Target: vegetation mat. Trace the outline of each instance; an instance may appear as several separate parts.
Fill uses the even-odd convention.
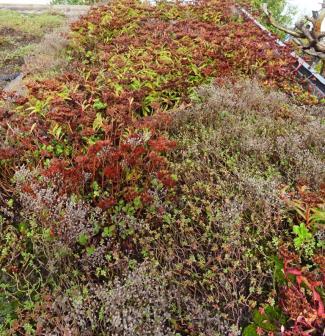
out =
[[[183,3],[160,2],[153,4],[121,0],[95,8],[73,25],[67,56],[70,65],[58,77],[29,82],[27,97],[2,93],[0,113],[0,226],[1,230],[0,277],[0,329],[3,335],[255,335],[320,335],[324,327],[324,185],[324,114],[319,101],[301,87],[295,78],[294,60],[287,47],[279,48],[274,39],[241,15],[235,1],[206,0]]]

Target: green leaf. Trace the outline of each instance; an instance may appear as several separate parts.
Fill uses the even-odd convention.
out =
[[[276,329],[275,325],[269,320],[269,316],[267,316],[266,312],[265,314],[261,314],[258,310],[255,310],[253,313],[253,320],[256,325],[268,331],[275,331]]]
[[[87,251],[88,256],[90,256],[94,253],[96,249],[95,246],[91,246],[86,248],[86,253]]]
[[[173,181],[178,181],[178,176],[176,174],[172,174],[171,177]]]
[[[53,146],[52,145],[48,145],[47,147],[46,145],[46,150],[49,152],[53,152]]]
[[[283,271],[284,264],[282,260],[280,260],[276,255],[274,258],[273,256],[274,268],[274,274],[273,272],[274,279],[277,283],[282,284],[286,283],[285,282],[285,279]]]
[[[137,79],[133,79],[132,84],[131,82],[130,86],[133,90],[137,90],[141,89],[142,85],[142,82],[141,81]]]
[[[112,226],[106,227],[104,229],[102,235],[102,237],[106,238],[107,237],[111,237],[114,233],[115,229],[115,225],[110,225]]]
[[[115,95],[119,96],[120,93],[123,92],[124,89],[122,85],[118,83],[114,83],[113,85],[115,90]]]
[[[9,297],[3,293],[0,293],[0,319],[2,320],[6,318],[14,318],[16,309],[18,307],[19,303],[17,300],[10,297]],[[2,286],[1,286],[2,288],[4,287]]]
[[[134,202],[134,206],[136,209],[140,209],[142,206],[141,198],[140,197],[136,197],[133,202]]]
[[[299,236],[302,236],[308,233],[308,231],[304,224],[305,223],[300,223],[300,226],[295,225],[294,227],[293,225],[293,232]]]
[[[93,130],[96,131],[100,130],[102,128],[103,124],[103,119],[101,113],[97,113],[96,116],[96,117],[93,123]]]
[[[24,223],[19,223],[18,228],[20,233],[24,233],[22,234],[26,233],[28,227],[27,223],[26,223],[22,222]]]
[[[60,140],[64,135],[64,133],[61,126],[59,124],[55,124],[51,130],[49,132],[56,140]]]
[[[293,226],[293,233],[295,233],[298,237],[297,236],[294,240],[294,243],[297,248],[299,248],[305,243],[313,239],[313,237],[311,233],[308,230],[304,223],[300,223],[300,224],[298,227],[297,225]]]
[[[278,323],[279,325],[283,325],[287,322],[287,318],[286,317],[280,308],[276,306],[271,306],[269,305],[265,307],[265,312],[269,319],[274,323]]]
[[[278,330],[279,325],[283,325],[286,323],[287,319],[279,307],[275,307],[269,305],[265,307],[264,312],[261,313],[259,310],[254,310],[252,320],[253,318],[253,323],[252,325],[255,329],[255,331],[257,327],[261,328],[265,331],[273,332],[274,331]],[[253,330],[252,327],[251,330]],[[254,335],[256,334],[251,334]]]
[[[318,209],[316,208],[317,209],[312,209],[312,215],[310,217],[311,222],[314,224],[325,224],[325,209],[323,208]]]
[[[255,326],[251,324],[252,325],[250,325],[246,327],[245,328],[243,332],[243,336],[258,336],[258,335],[256,331],[256,327]]]
[[[93,107],[96,110],[102,110],[106,108],[107,106],[107,104],[103,102],[99,99],[98,98],[94,100]]]
[[[11,208],[12,208],[14,204],[14,200],[13,199],[9,199],[7,202],[8,207]]]
[[[79,244],[83,246],[85,246],[88,242],[89,238],[87,234],[83,233],[79,236],[78,240]]]
[[[166,64],[172,64],[173,62],[172,58],[166,54],[163,54],[159,56],[159,61]]]

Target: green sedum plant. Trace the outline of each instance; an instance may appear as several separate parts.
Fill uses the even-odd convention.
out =
[[[314,253],[315,245],[315,241],[313,235],[308,229],[305,225],[304,223],[300,223],[300,225],[294,225],[293,228],[293,233],[297,236],[294,240],[294,245],[296,249],[296,250],[301,251],[307,256],[311,257]]]

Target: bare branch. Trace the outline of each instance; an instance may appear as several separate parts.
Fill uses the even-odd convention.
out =
[[[318,52],[314,49],[308,49],[304,50],[305,53],[311,56],[313,56],[319,58],[321,60],[325,60],[325,53],[323,52]]]
[[[292,38],[292,41],[300,47],[305,48],[306,46],[305,45],[300,39],[296,38]]]
[[[310,17],[306,15],[305,18],[305,19],[313,24],[314,24],[315,20],[313,17]]]
[[[317,51],[325,53],[325,41],[320,41],[315,44],[315,48]]]
[[[306,27],[304,21],[300,21],[296,23],[295,26],[297,29],[298,30],[302,33],[302,37],[300,38],[305,38],[310,42],[308,43],[312,43],[315,39],[312,35],[310,30]]]

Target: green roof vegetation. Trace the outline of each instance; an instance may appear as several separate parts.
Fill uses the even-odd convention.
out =
[[[0,92],[0,335],[172,335],[177,336],[254,335],[320,335],[324,326],[324,285],[321,278],[324,265],[324,153],[324,117],[321,102],[304,88],[302,81],[296,78],[293,58],[289,48],[278,48],[274,38],[264,33],[238,11],[238,1],[205,0],[188,3],[162,1],[152,5],[146,2],[117,0],[91,9],[88,14],[72,24],[66,54],[68,63],[57,76],[28,81],[28,95]]]

